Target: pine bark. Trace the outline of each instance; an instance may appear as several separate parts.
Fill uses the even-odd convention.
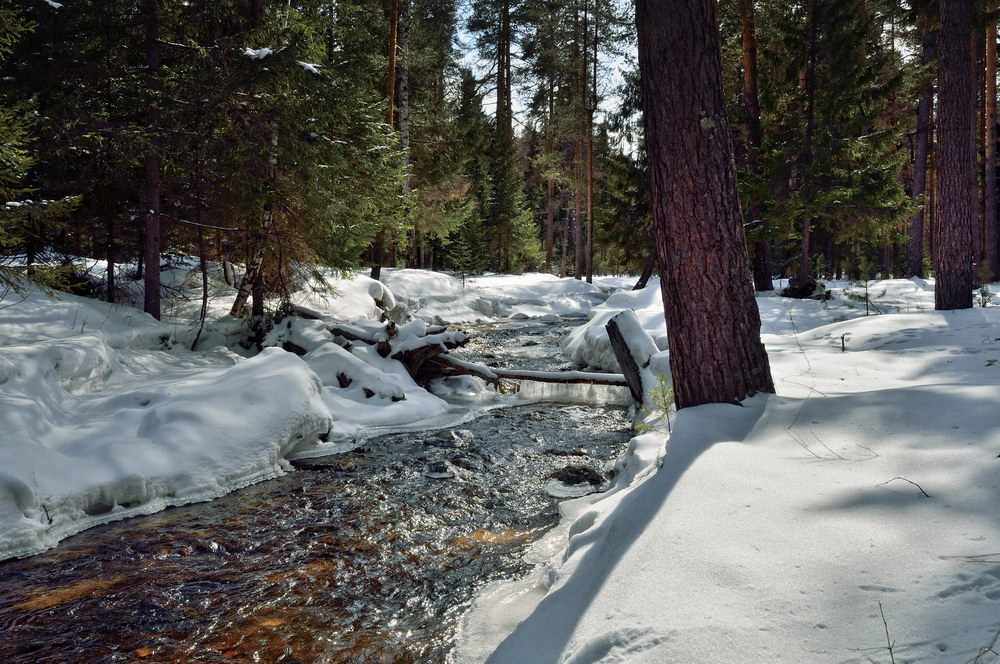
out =
[[[646,136],[652,186],[655,232],[675,394],[679,408],[712,402],[737,402],[757,392],[774,392],[767,354],[760,339],[760,318],[753,292],[744,236],[731,139],[725,116],[719,45],[712,0],[676,0],[665,13],[657,0],[638,0],[639,60]]]
[[[939,107],[937,168],[939,200],[935,229],[935,308],[939,310],[963,309],[972,307],[972,289],[975,278],[973,228],[977,215],[977,188],[975,132],[976,96],[971,48],[973,5],[967,0],[943,0],[941,12],[942,27],[939,72]]]
[[[917,109],[917,123],[915,137],[912,196],[917,199],[927,192],[927,177],[931,140],[931,120],[934,91],[933,82],[928,82],[921,94]],[[924,231],[926,215],[925,211],[930,209],[930,200],[925,200],[919,210],[912,216],[909,230],[908,269],[911,276],[924,277]],[[937,31],[928,28],[923,32],[921,62],[925,67],[936,59]]]

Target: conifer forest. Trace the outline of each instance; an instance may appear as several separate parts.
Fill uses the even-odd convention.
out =
[[[1000,663],[1000,247],[997,0],[0,0],[0,663],[132,662],[415,664]]]
[[[623,0],[341,0],[332,2],[4,1],[0,23],[0,92],[2,237],[5,253],[101,256],[112,266],[103,296],[113,302],[118,281],[138,278],[156,256],[187,255],[251,266],[244,299],[259,310],[279,307],[298,266],[356,267],[407,266],[472,272],[541,270],[582,279],[652,267],[651,209],[635,48],[634,7]],[[961,121],[977,139],[963,182],[964,219],[975,256],[972,279],[998,278],[996,167],[996,7],[980,2],[959,36],[947,37],[937,0],[828,0],[792,3],[721,0],[717,5],[726,110],[732,136],[746,236],[757,290],[769,290],[772,276],[839,277],[923,275],[934,268],[932,257],[950,245],[947,163],[936,139]],[[947,83],[948,43],[971,43],[961,58],[975,70],[959,94],[935,96]],[[149,278],[146,309],[156,315],[158,291]],[[944,125],[949,112],[963,117]]]

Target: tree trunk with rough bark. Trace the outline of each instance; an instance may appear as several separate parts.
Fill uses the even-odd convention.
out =
[[[714,19],[713,0],[675,0],[667,13],[656,0],[637,1],[639,59],[647,145],[651,177],[656,240],[669,341],[671,369],[678,408],[713,402],[736,403],[757,392],[774,392],[767,354],[760,338],[760,317],[753,291],[744,238],[731,139],[725,115],[718,33]]]
[[[969,0],[943,0],[941,14],[942,27],[939,72],[939,107],[937,167],[939,192],[938,211],[935,227],[935,309],[942,310],[971,308],[972,304],[972,289],[975,278],[973,228],[977,215],[977,188],[975,130],[976,96],[971,56],[971,39],[974,8]]]

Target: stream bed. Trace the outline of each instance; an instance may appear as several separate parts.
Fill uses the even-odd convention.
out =
[[[213,500],[94,528],[64,541],[57,548],[29,559],[0,562],[0,662],[213,662],[446,663],[464,612],[482,584],[525,575],[528,571],[520,555],[558,521],[558,477],[601,490],[610,480],[605,471],[631,438],[631,421],[622,407],[562,404],[518,404],[513,400],[453,429],[387,434],[365,440],[361,446],[341,455],[293,462],[296,471]],[[521,321],[476,330],[465,356],[480,362],[537,369],[559,369],[558,343],[568,329],[567,324]]]

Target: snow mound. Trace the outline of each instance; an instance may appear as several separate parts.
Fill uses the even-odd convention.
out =
[[[70,341],[55,341],[28,348],[5,348],[0,353],[0,427],[4,432],[4,466],[0,474],[0,558],[29,555],[50,547],[63,538],[102,522],[158,511],[168,506],[209,499],[284,471],[284,458],[298,445],[307,444],[328,432],[331,423],[316,376],[295,356],[273,348],[241,364],[214,370],[203,370],[183,381],[146,379],[141,387],[129,392],[100,390],[122,363],[116,351],[93,337]]]
[[[462,280],[446,274],[412,269],[390,269],[382,271],[382,279],[397,297],[419,318],[439,324],[467,323],[493,320],[498,317],[552,320],[562,317],[586,317],[591,307],[604,301],[608,295],[600,287],[577,279],[556,277],[548,274],[492,275],[472,277]],[[615,288],[620,280],[608,280],[606,288]]]
[[[602,304],[593,308],[588,322],[574,329],[563,342],[563,350],[573,362],[582,366],[592,367],[609,372],[619,372],[620,368],[609,341],[605,327],[608,321],[620,312],[630,309],[634,311],[640,327],[652,338],[659,350],[663,351],[667,350],[667,337],[659,281],[656,277],[650,280],[646,288],[636,291],[627,291],[614,293]]]

